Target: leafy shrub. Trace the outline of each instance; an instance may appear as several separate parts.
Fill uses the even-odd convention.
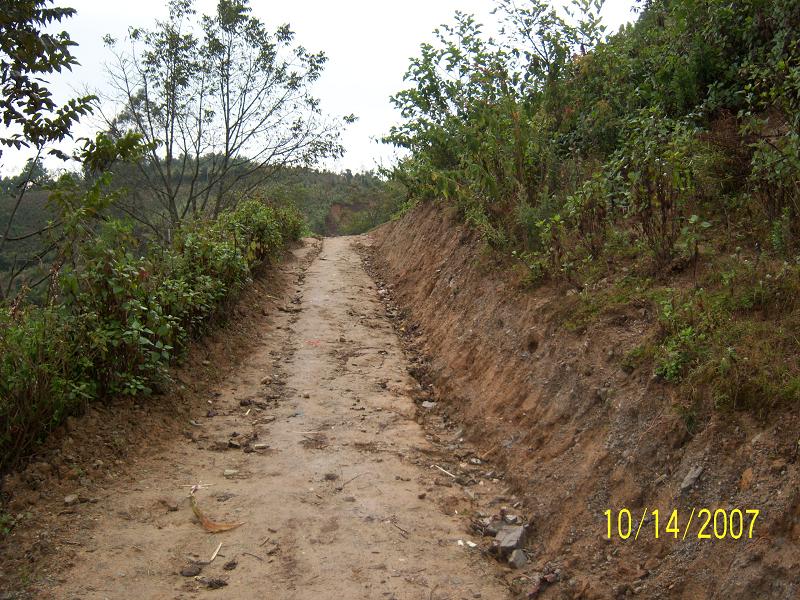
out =
[[[624,141],[614,157],[613,165],[624,181],[624,206],[620,208],[628,218],[632,219],[640,233],[659,265],[665,264],[673,257],[675,244],[679,236],[686,207],[690,202],[695,189],[696,171],[694,161],[696,154],[694,148],[696,131],[687,123],[675,121],[650,110],[630,118],[625,125]]]
[[[252,269],[261,262],[276,259],[286,244],[298,238],[304,227],[302,217],[290,207],[275,209],[259,201],[246,201],[212,222],[195,221],[178,231],[170,247],[154,246],[136,254],[137,244],[127,226],[113,221],[76,248],[71,266],[63,268],[56,281],[55,300],[43,308],[31,305],[0,309],[0,469],[9,466],[66,417],[81,410],[85,403],[118,394],[126,395],[149,394],[163,386],[167,379],[167,367],[185,348],[188,341],[205,327],[229,300],[248,283]]]
[[[661,355],[656,365],[655,373],[667,381],[674,383],[679,382],[685,371],[697,357],[704,339],[703,334],[698,334],[692,326],[687,326],[665,340],[661,348]]]

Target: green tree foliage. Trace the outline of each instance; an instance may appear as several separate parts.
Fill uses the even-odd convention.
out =
[[[52,179],[44,165],[40,157],[27,160],[25,165],[18,175],[6,177],[0,177],[0,195],[5,196],[16,196],[22,187],[40,188],[44,188],[52,184]]]
[[[518,4],[501,0],[496,4],[505,26],[502,40],[488,40],[472,17],[457,13],[454,24],[436,30],[437,44],[424,44],[405,76],[413,85],[392,98],[405,121],[390,132],[385,141],[410,151],[394,173],[418,197],[453,199],[469,219],[481,226],[492,243],[513,245],[527,255],[553,252],[553,233],[563,221],[570,232],[583,218],[574,211],[587,200],[585,185],[599,187],[594,175],[604,177],[602,209],[606,222],[637,222],[641,241],[650,247],[658,266],[671,260],[691,202],[737,194],[743,181],[750,179],[749,192],[763,195],[763,207],[772,219],[781,218],[786,208],[796,217],[797,131],[798,5],[791,1],[739,3],[655,0],[646,3],[637,23],[606,39],[597,16],[602,3],[578,1],[564,18],[543,2]],[[727,115],[735,115],[732,147],[725,148],[713,126]],[[721,164],[734,170],[734,174],[711,186]],[[702,206],[707,212],[727,209],[719,206]],[[588,209],[595,212],[599,203],[591,201]]]
[[[75,11],[71,8],[49,7],[53,0],[1,0],[0,7],[0,110],[4,127],[8,129],[0,138],[0,145],[18,149],[32,147],[39,149],[52,142],[64,139],[79,117],[88,113],[93,98],[89,96],[70,100],[62,106],[57,106],[51,93],[43,83],[42,76],[72,68],[77,62],[70,49],[75,45],[66,32],[48,33],[42,30],[73,15]]]
[[[120,394],[128,395],[156,393],[168,380],[167,367],[182,355],[188,341],[224,313],[225,306],[249,281],[254,267],[273,260],[306,229],[301,215],[288,205],[276,207],[251,197],[241,198],[235,211],[216,205],[212,215],[203,210],[186,212],[167,240],[145,235],[120,215],[119,201],[127,194],[113,179],[118,167],[142,163],[164,140],[124,126],[83,141],[72,157],[81,169],[65,172],[53,181],[39,160],[46,145],[67,137],[77,118],[88,110],[89,97],[58,108],[52,101],[43,76],[74,64],[68,34],[42,34],[38,28],[74,14],[72,9],[47,9],[44,2],[3,2],[0,16],[3,84],[0,108],[8,125],[18,128],[0,141],[15,148],[30,146],[37,152],[19,177],[3,180],[4,191],[13,195],[4,198],[0,264],[4,269],[3,294],[9,298],[0,304],[0,472],[28,454],[65,416],[80,412],[87,403]],[[153,118],[184,104],[188,39],[169,29],[152,47],[167,57],[148,55],[145,62],[161,76],[162,103],[149,109]],[[245,5],[221,2],[219,32],[239,37],[246,28],[250,44],[264,34],[246,17]],[[300,90],[309,72],[302,73],[295,89],[295,72],[287,67],[271,74],[289,90]],[[32,256],[11,258],[3,251],[7,242],[27,243],[37,240]],[[266,47],[252,59],[266,70],[276,67]],[[248,95],[230,85],[230,97],[258,105],[260,96]],[[18,288],[11,287],[18,275],[31,273],[28,266],[36,267],[37,282],[29,278]],[[28,192],[37,194],[35,209],[19,211]],[[228,114],[245,120],[253,116],[234,103]],[[228,48],[231,60],[247,60],[247,55]],[[21,231],[14,224],[17,214],[28,216]],[[172,9],[188,14],[189,4],[175,2]],[[160,120],[168,129],[185,125],[179,121]],[[174,142],[186,133],[172,132]],[[272,127],[263,118],[257,127]],[[159,156],[155,168],[165,167]],[[294,55],[303,64],[304,53]],[[243,150],[249,142],[237,142]],[[302,138],[302,127],[294,133]]]
[[[73,15],[75,11],[71,8],[49,7],[51,0],[3,0],[0,4],[0,113],[4,130],[0,136],[0,157],[4,147],[35,152],[35,157],[28,162],[19,177],[3,180],[3,193],[13,197],[10,207],[3,206],[1,211],[4,221],[0,226],[0,263],[10,262],[9,268],[8,285],[0,285],[0,299],[6,298],[16,276],[30,266],[43,260],[43,255],[38,252],[29,253],[30,239],[43,231],[39,224],[31,231],[20,232],[15,229],[15,220],[28,192],[46,183],[40,158],[45,151],[62,158],[67,158],[60,150],[46,147],[69,137],[71,128],[80,117],[90,112],[93,95],[69,100],[61,106],[56,105],[45,79],[48,75],[72,68],[77,62],[70,49],[75,45],[66,32],[50,33],[43,30]],[[7,245],[21,242],[23,257],[14,251],[10,261],[6,261]]]

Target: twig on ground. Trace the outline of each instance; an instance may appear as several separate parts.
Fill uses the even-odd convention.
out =
[[[253,557],[262,562],[264,561],[264,559],[254,554],[248,552],[244,552],[241,554],[246,555]]]
[[[205,566],[211,564],[215,559],[217,557],[222,546],[222,543],[219,543],[219,544],[209,560],[205,561],[194,561],[195,564]]]
[[[218,533],[231,530],[240,527],[245,522],[233,523],[216,522],[207,517],[200,509],[197,503],[195,493],[200,486],[193,486],[190,492],[190,500],[192,511],[199,521],[202,527],[209,533]]]
[[[401,533],[402,536],[407,539],[410,534],[409,532],[402,528],[394,522],[390,521],[394,527],[398,529]]]
[[[342,491],[346,485],[358,478],[365,474],[364,473],[360,473],[349,479],[343,483],[339,486],[338,485],[335,490]]]
[[[218,554],[222,546],[222,543],[220,542],[216,549],[209,560],[208,560],[206,564],[209,564],[214,561]]]
[[[434,467],[452,478],[456,480],[457,476],[437,465],[431,465]]]
[[[499,444],[495,444],[487,451],[480,455],[480,460],[485,460],[493,451],[497,449],[498,445]]]

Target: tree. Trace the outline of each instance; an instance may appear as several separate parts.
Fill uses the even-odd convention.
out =
[[[8,147],[41,149],[48,143],[61,140],[68,136],[71,126],[83,115],[89,113],[92,96],[71,99],[62,106],[57,106],[51,93],[43,83],[42,76],[72,68],[77,62],[70,50],[75,44],[65,31],[55,34],[45,33],[41,29],[76,14],[73,8],[47,7],[53,0],[0,0],[0,107],[3,123],[8,132],[0,136],[0,145]]]
[[[14,222],[27,191],[41,174],[40,160],[48,145],[69,137],[71,128],[80,117],[90,112],[94,96],[86,96],[69,100],[60,107],[55,103],[44,79],[46,75],[72,68],[77,62],[70,50],[75,44],[65,31],[56,34],[44,33],[42,29],[75,14],[74,8],[48,7],[52,0],[0,0],[0,113],[5,130],[0,137],[0,157],[3,146],[17,149],[31,149],[35,154],[15,182],[13,205],[0,232],[0,253],[8,242],[25,240],[42,232],[27,232],[20,236],[11,236]],[[65,159],[65,154],[51,147],[49,153]],[[0,289],[0,299],[6,295]],[[38,256],[26,260],[37,260]]]
[[[52,183],[52,178],[42,162],[41,157],[27,159],[24,167],[18,175],[0,178],[0,195],[16,195],[22,186],[35,187],[44,187]]]
[[[339,156],[343,151],[339,141],[341,123],[325,118],[310,88],[322,72],[327,59],[323,53],[311,53],[294,42],[294,32],[285,24],[271,33],[261,21],[251,15],[247,0],[219,0],[215,14],[197,19],[192,0],[171,0],[169,18],[149,30],[132,29],[128,35],[129,48],[123,52],[112,38],[105,41],[115,50],[116,63],[109,70],[121,112],[108,122],[113,132],[126,126],[137,130],[152,148],[147,157],[136,165],[140,179],[157,204],[156,219],[142,206],[128,206],[129,212],[163,235],[163,224],[171,228],[190,215],[208,212],[214,214],[236,201],[234,191],[248,191],[285,166],[312,165],[324,158]]]
[[[604,37],[605,27],[601,22],[600,13],[606,0],[572,0],[564,9],[571,23],[565,19],[545,0],[528,0],[520,4],[514,0],[496,0],[495,13],[499,13],[503,27],[501,33],[509,39],[508,50],[522,62],[519,67],[527,84],[535,90],[541,90],[557,81],[562,71],[576,50],[584,53],[599,42]]]

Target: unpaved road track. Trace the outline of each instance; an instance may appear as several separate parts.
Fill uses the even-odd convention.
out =
[[[212,416],[197,414],[190,438],[178,439],[155,459],[142,460],[137,481],[113,488],[98,506],[86,506],[94,521],[71,567],[50,590],[48,597],[74,599],[162,598],[289,599],[426,599],[508,598],[508,592],[491,561],[457,542],[465,536],[465,521],[439,509],[447,488],[432,487],[431,446],[414,418],[415,406],[409,394],[416,384],[407,374],[408,366],[372,281],[363,269],[351,237],[314,242],[297,251],[298,284],[282,311],[275,314],[263,343],[220,387],[208,406]],[[244,521],[240,528],[217,534],[206,533],[192,516],[186,485],[205,484],[196,495],[199,508],[215,521]],[[179,575],[192,558],[207,560],[221,542],[220,555],[196,578]],[[211,591],[206,583],[213,578],[223,579],[227,586]],[[253,444],[268,444],[270,448],[244,452]],[[303,274],[300,266],[304,256],[313,260]],[[237,564],[231,571],[223,567],[232,560]]]

